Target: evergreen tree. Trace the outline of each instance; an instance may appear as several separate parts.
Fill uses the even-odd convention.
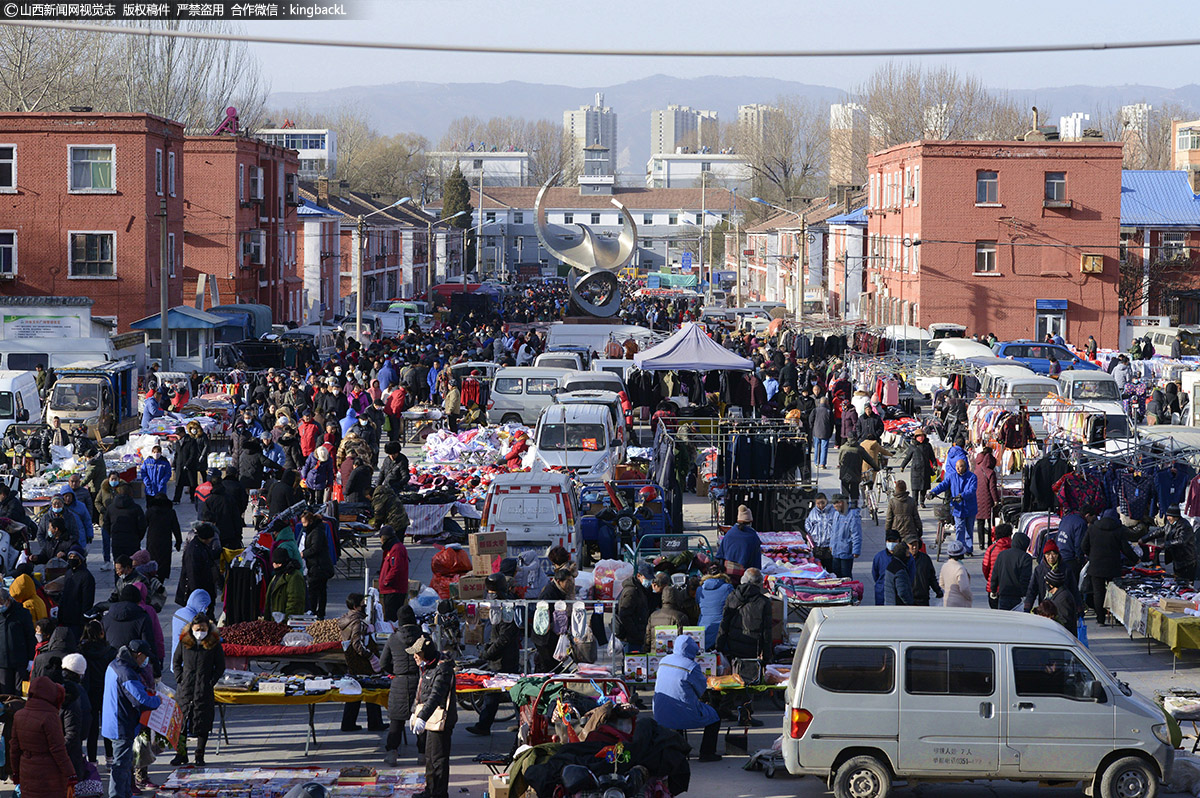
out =
[[[476,263],[474,234],[472,216],[473,208],[470,201],[470,188],[457,163],[453,171],[447,178],[443,187],[442,219],[447,218],[461,211],[466,211],[463,215],[448,222],[448,226],[465,230],[464,262],[463,267],[464,272],[473,269]]]

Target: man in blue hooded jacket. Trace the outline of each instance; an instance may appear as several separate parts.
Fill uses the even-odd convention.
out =
[[[973,554],[972,531],[975,525],[977,510],[977,479],[974,473],[970,470],[967,459],[963,457],[954,461],[954,469],[948,472],[946,478],[930,491],[930,495],[936,496],[943,492],[949,491],[951,512],[954,520],[956,539],[964,544],[967,556]],[[947,456],[947,464],[951,462]]]
[[[662,658],[656,678],[653,711],[655,722],[667,728],[678,730],[704,727],[699,754],[699,762],[718,761],[721,757],[715,752],[720,723],[717,711],[703,700],[708,681],[695,659],[700,647],[691,636],[681,635],[675,639],[673,654]]]
[[[110,777],[109,798],[131,798],[133,791],[133,752],[134,740],[140,727],[140,718],[143,711],[156,709],[161,703],[161,698],[149,692],[143,679],[143,670],[151,654],[151,645],[145,640],[135,640],[120,649],[116,657],[107,669],[105,675],[101,722],[101,734],[113,744],[113,755],[109,763]]]

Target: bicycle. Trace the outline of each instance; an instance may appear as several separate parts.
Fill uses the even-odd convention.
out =
[[[891,468],[886,467],[876,474],[874,482],[874,502],[877,507],[886,507],[890,500],[891,495],[894,490],[896,481]]]
[[[941,506],[938,510],[938,525],[936,535],[936,561],[941,563],[943,545],[948,534],[954,536],[954,524],[953,517],[950,511],[948,498],[943,496],[941,502]]]
[[[879,521],[879,507],[874,494],[874,490],[872,485],[867,479],[863,479],[860,485],[860,490],[861,502],[865,511],[870,514],[873,523],[877,525]]]

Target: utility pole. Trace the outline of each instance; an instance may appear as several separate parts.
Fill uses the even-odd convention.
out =
[[[479,202],[478,209],[476,267],[476,279],[482,281],[482,257],[483,243],[482,234],[484,210],[483,211],[484,197],[483,187],[484,185],[484,168],[481,164],[479,180]],[[467,282],[465,268],[463,274],[463,278],[464,292]]]
[[[160,201],[159,217],[160,221],[160,336],[161,368],[164,372],[170,370],[170,347],[168,318],[169,300],[168,282],[169,278],[168,257],[168,229],[167,202],[165,196]]]
[[[735,307],[742,307],[741,274],[741,257],[740,232],[740,219],[737,214],[737,189],[733,188],[733,216],[735,223]]]
[[[368,245],[366,236],[367,228],[365,216],[359,214],[357,225],[359,240],[359,256],[357,260],[354,276],[356,303],[356,325],[355,338],[362,345],[363,284],[364,261],[367,256]]]

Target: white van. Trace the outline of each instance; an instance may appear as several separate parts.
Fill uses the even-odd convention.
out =
[[[531,427],[535,424],[543,409],[552,403],[554,394],[560,390],[563,380],[570,370],[558,368],[543,368],[528,366],[503,368],[496,371],[487,408],[488,423],[495,424],[517,422]]]
[[[558,368],[570,370],[582,370],[586,367],[581,353],[570,351],[549,351],[538,355],[533,362],[533,367],[550,368]]]
[[[612,480],[616,465],[624,459],[624,444],[618,437],[610,408],[600,404],[570,402],[566,404],[554,404],[544,409],[537,423],[534,439],[534,468],[562,468],[584,482],[607,482]]]
[[[997,780],[1081,782],[1086,795],[1107,798],[1154,798],[1173,764],[1174,741],[1162,709],[1118,680],[1069,632],[1052,620],[1026,614],[980,609],[909,607],[813,608],[800,635],[787,687],[782,750],[788,772],[825,777],[836,798],[886,798],[894,782]]]
[[[1071,401],[1071,406],[1081,408],[1091,414],[1103,414],[1105,418],[1105,438],[1125,438],[1132,434],[1130,421],[1125,412],[1115,380],[1111,375],[1103,371],[1069,370],[1061,373],[1058,379],[1058,394]]]
[[[506,534],[509,556],[518,556],[522,551],[535,550],[542,552],[550,546],[563,545],[577,562],[583,549],[577,493],[570,475],[558,472],[525,472],[498,475],[489,488],[481,515],[480,532],[502,532]]]
[[[603,406],[608,410],[614,425],[616,439],[620,446],[621,454],[618,462],[623,462],[625,458],[625,450],[629,443],[628,430],[620,396],[615,392],[604,390],[573,390],[568,386],[554,396],[555,404],[590,404]]]
[[[591,370],[570,372],[563,380],[563,392],[588,391],[605,391],[617,394],[625,390],[625,384],[621,375],[608,371]],[[633,361],[623,361],[631,364]]]
[[[60,368],[77,362],[83,359],[102,362],[116,359],[116,352],[109,337],[90,337],[86,338],[50,338],[19,340],[4,340],[0,346],[0,369],[12,371],[34,371],[38,365],[48,368]]]
[[[22,423],[40,420],[42,410],[34,373],[30,371],[22,371],[2,370],[0,374],[0,439],[7,431],[8,427],[15,423]]]

